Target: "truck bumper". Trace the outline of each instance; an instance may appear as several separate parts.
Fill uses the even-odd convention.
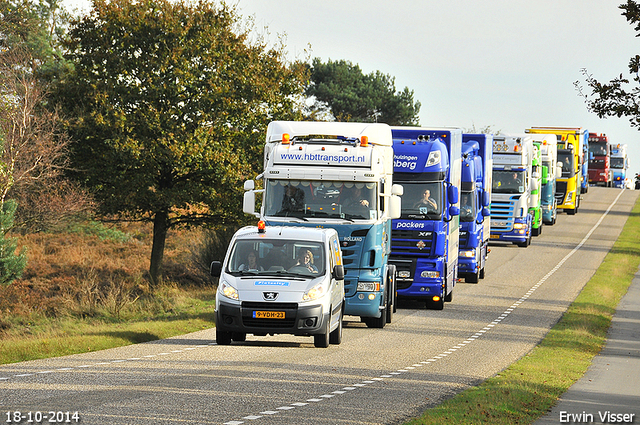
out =
[[[344,314],[365,317],[379,318],[381,314],[380,307],[382,304],[382,293],[370,292],[356,292],[355,295],[346,298]]]

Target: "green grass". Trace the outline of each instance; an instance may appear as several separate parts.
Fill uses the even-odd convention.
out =
[[[129,310],[120,318],[104,316],[93,318],[64,317],[54,318],[35,316],[31,319],[19,318],[9,323],[9,329],[4,332],[0,341],[0,364],[5,364],[42,358],[46,358],[93,351],[161,339],[214,327],[214,289],[191,289],[165,288],[156,296],[143,301],[144,307],[134,310]],[[158,303],[171,303],[170,307],[153,305]]]
[[[613,315],[619,302],[627,291],[640,263],[640,247],[637,242],[640,238],[640,201],[639,197],[621,234],[599,268],[561,319],[550,331],[540,344],[527,355],[497,375],[427,411],[420,417],[406,423],[410,425],[451,424],[530,424],[548,411],[562,394],[586,372],[596,354],[603,348]]]

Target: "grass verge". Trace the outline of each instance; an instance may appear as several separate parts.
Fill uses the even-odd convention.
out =
[[[172,287],[164,290],[162,296],[163,302],[171,302],[171,308],[149,315],[154,308],[147,305],[146,308],[121,318],[110,317],[90,318],[67,317],[49,318],[41,316],[34,317],[30,320],[21,318],[2,334],[0,341],[0,364],[4,364],[43,358],[47,358],[100,350],[155,340],[188,333],[212,327],[214,323],[215,292],[213,288],[201,289],[183,289]],[[147,304],[157,302],[157,300],[148,300]]]
[[[548,411],[562,394],[586,372],[594,357],[604,346],[613,315],[619,302],[627,291],[640,263],[640,206],[639,197],[619,237],[599,268],[561,319],[550,331],[540,344],[527,355],[497,375],[427,411],[420,417],[405,423],[409,425],[454,424],[530,424]]]

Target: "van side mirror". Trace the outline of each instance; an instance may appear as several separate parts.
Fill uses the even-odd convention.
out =
[[[210,273],[212,277],[219,277],[221,276],[222,264],[220,261],[213,261],[210,266]]]
[[[344,280],[344,266],[342,265],[335,265],[332,273],[332,277],[337,280]]]

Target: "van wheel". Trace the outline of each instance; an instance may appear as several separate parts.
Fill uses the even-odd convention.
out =
[[[339,319],[339,323],[337,328],[333,331],[330,333],[329,340],[330,344],[338,345],[342,342],[343,322],[343,315],[342,311],[341,311]]]
[[[329,332],[330,326],[330,316],[326,321],[324,332],[322,334],[318,334],[314,335],[314,346],[318,348],[326,348],[329,346],[330,342],[330,336]]]
[[[238,332],[232,332],[231,335],[232,340],[238,342],[242,342],[246,341],[246,333]]]
[[[216,329],[216,341],[217,345],[230,345],[232,337],[231,332],[219,331],[221,330]]]

